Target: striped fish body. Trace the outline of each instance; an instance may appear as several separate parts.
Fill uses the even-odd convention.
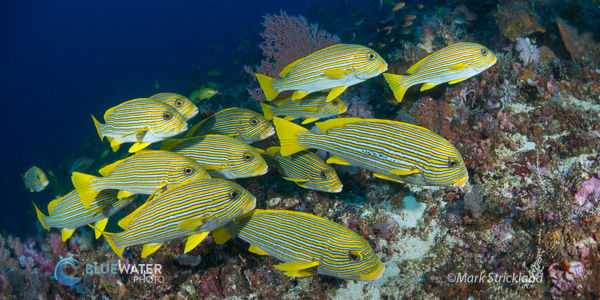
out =
[[[140,150],[152,143],[157,142],[181,133],[187,130],[188,126],[183,116],[174,108],[162,102],[156,100],[144,98],[139,98],[125,102],[107,110],[104,116],[105,124],[101,124],[92,116],[99,135],[102,140],[106,136],[111,144],[112,151],[117,151],[121,143],[133,142],[134,144],[128,151],[135,152]]]
[[[248,109],[234,107],[222,110],[205,119],[193,126],[186,136],[187,137],[208,135],[209,134],[218,134],[233,137],[245,143],[253,143],[267,138],[275,133],[274,129],[266,119],[260,114]]]
[[[454,84],[474,76],[484,71],[495,64],[497,60],[496,56],[488,49],[480,44],[464,42],[460,42],[448,46],[437,51],[426,57],[407,70],[408,76],[385,73],[383,74],[390,87],[394,93],[395,98],[400,102],[409,87],[418,84],[424,83],[420,90],[427,90],[439,84],[447,82],[451,84]]]
[[[260,103],[262,109],[265,117],[267,120],[271,120],[275,116],[286,116],[285,119],[290,120],[298,118],[307,118],[301,123],[304,124],[309,123],[317,120],[321,118],[326,118],[343,113],[347,110],[347,107],[341,99],[337,98],[327,102],[327,93],[314,93],[295,101],[288,98],[276,102],[277,107],[273,107],[264,103]]]
[[[315,154],[313,152],[306,150],[295,153],[288,156],[282,156],[279,147],[272,147],[266,150],[265,155],[269,161],[272,161],[277,167],[286,180],[292,181],[304,188],[327,192],[341,192],[343,186],[337,174],[333,168],[327,164]]]
[[[332,100],[340,94],[349,86],[359,83],[376,76],[386,71],[388,66],[381,56],[372,49],[360,45],[344,44],[338,44],[317,51],[286,66],[279,75],[283,78],[276,80],[261,74],[255,74],[267,100],[273,100],[279,92],[291,90],[295,92],[291,99],[298,100],[311,93],[331,89],[327,97],[328,102]]]
[[[163,143],[162,149],[171,151],[195,160],[212,176],[222,177],[229,179],[252,177],[262,175],[268,171],[268,167],[265,161],[256,149],[234,138],[222,135],[207,135],[190,138],[177,140],[168,140]]]
[[[197,115],[199,111],[196,105],[186,97],[182,95],[174,93],[159,93],[149,97],[150,99],[157,100],[166,104],[174,108],[187,120],[191,119]]]
[[[282,210],[262,210],[258,209],[239,219],[224,226],[232,236],[236,236],[251,244],[250,251],[260,254],[273,256],[285,263],[274,267],[286,272],[287,276],[305,276],[318,273],[343,279],[375,280],[381,277],[385,268],[381,261],[377,258],[369,243],[348,228],[314,215],[299,212]]]
[[[255,197],[246,190],[237,184],[223,179],[203,179],[182,184],[166,191],[150,201],[145,203],[130,215],[124,218],[128,222],[118,224],[127,230],[119,233],[104,233],[107,241],[120,257],[124,248],[134,245],[145,244],[142,257],[147,256],[167,241],[183,237],[188,237],[188,243],[199,242],[195,238],[199,236],[203,238],[212,230],[222,226],[233,219],[237,218],[254,209],[256,202]],[[191,250],[186,244],[186,252]]]
[[[49,183],[49,181],[46,175],[38,166],[33,166],[27,170],[22,176],[22,178],[27,189],[28,189],[32,192],[39,192],[45,189]]]
[[[92,202],[89,208],[84,208],[76,189],[66,195],[50,202],[48,206],[49,215],[45,216],[36,206],[36,210],[39,221],[45,229],[54,228],[61,228],[63,241],[67,240],[77,228],[92,223],[96,223],[96,226],[103,230],[106,225],[108,218],[133,201],[135,196],[118,199],[116,190],[105,190],[99,193],[97,197]]]
[[[375,176],[384,179],[426,186],[463,186],[468,180],[468,174],[461,156],[457,149],[445,139],[425,128],[411,124],[395,121],[374,119],[344,118],[333,119],[315,124],[323,133],[315,133],[305,129],[300,126],[279,118],[274,118],[278,136],[281,142],[281,154],[288,155],[310,147],[327,151],[334,155],[326,161],[330,163],[347,164],[358,166],[373,171]]]
[[[98,177],[76,172],[72,173],[72,180],[85,207],[89,207],[93,200],[100,191],[108,189],[120,190],[119,197],[134,194],[153,194],[185,181],[209,178],[208,173],[194,160],[173,152],[158,150],[147,150],[138,152],[134,155],[104,167],[99,172],[105,177]]]

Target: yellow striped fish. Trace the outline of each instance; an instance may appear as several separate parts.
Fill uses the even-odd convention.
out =
[[[292,96],[293,100],[301,99],[310,93],[332,89],[325,100],[330,101],[337,97],[349,86],[360,83],[366,80],[379,75],[387,70],[388,66],[382,57],[375,51],[365,46],[348,44],[338,44],[320,50],[293,62],[284,68],[279,75],[283,78],[277,80],[261,74],[255,75],[268,101],[273,100],[280,92],[291,90],[295,91]]]
[[[272,120],[274,116],[286,116],[285,120],[293,120],[297,118],[306,118],[301,124],[306,124],[318,120],[321,118],[326,118],[343,113],[347,110],[347,107],[341,99],[337,98],[330,101],[326,101],[327,93],[313,93],[299,100],[294,101],[289,98],[284,99],[274,102],[279,106],[275,107],[271,106],[264,103],[260,103],[262,109],[265,117],[268,120]]]
[[[194,125],[187,134],[186,137],[201,136],[211,134],[218,134],[233,137],[241,141],[249,144],[255,142],[268,138],[275,133],[274,129],[266,119],[260,114],[248,109],[243,108],[232,107],[220,111]]]
[[[184,132],[189,128],[183,116],[174,108],[160,101],[144,98],[130,100],[111,108],[106,111],[104,116],[105,124],[101,124],[91,115],[101,140],[106,136],[110,142],[113,151],[117,151],[121,143],[133,142],[134,144],[129,150],[129,152],[136,152],[146,147],[152,143],[157,142]]]
[[[234,138],[222,135],[206,135],[184,139],[177,139],[167,140],[163,142],[162,150],[168,150],[196,160],[200,165],[204,169],[212,176],[223,177],[229,179],[252,177],[265,174],[268,170],[268,166],[256,149]]]
[[[382,277],[385,269],[383,264],[375,254],[368,242],[350,229],[328,220],[314,215],[299,212],[282,210],[265,210],[257,209],[241,218],[228,224],[223,228],[213,232],[216,243],[222,243],[232,236],[236,236],[251,244],[249,251],[261,255],[270,255],[284,262],[273,267],[285,272],[285,275],[294,277],[321,274],[349,280],[376,280]]]
[[[191,119],[196,116],[199,112],[197,106],[193,103],[186,97],[182,95],[174,93],[159,93],[149,97],[151,99],[160,101],[173,107],[187,120]]]
[[[31,192],[39,192],[45,189],[49,182],[49,181],[46,175],[40,168],[36,166],[32,166],[21,176],[27,189]]]
[[[164,242],[183,237],[187,237],[184,253],[188,252],[198,245],[208,234],[211,230],[220,227],[254,209],[256,204],[256,198],[242,187],[235,183],[222,179],[205,179],[184,183],[166,191],[152,200],[147,202],[119,222],[119,225],[126,230],[119,233],[102,233],[112,248],[118,256],[122,257],[124,248],[135,245],[144,244],[141,257],[145,258],[160,248]]]
[[[173,152],[158,150],[145,150],[127,158],[115,162],[102,168],[98,171],[104,178],[77,172],[72,172],[72,181],[79,194],[84,206],[88,208],[99,192],[106,189],[114,189],[119,190],[118,199],[135,194],[153,194],[188,180],[204,179],[210,177],[206,171],[202,169],[199,163],[194,160]]]
[[[44,215],[34,203],[38,219],[43,227],[49,231],[49,227],[61,228],[62,241],[66,241],[72,235],[77,228],[91,223],[95,223],[94,227],[104,231],[108,218],[133,201],[135,196],[118,199],[116,190],[105,190],[99,193],[97,197],[92,202],[89,208],[84,208],[76,190],[74,190],[66,195],[57,199],[51,201],[48,205],[49,216]],[[96,238],[100,237],[100,231],[96,231]]]
[[[445,139],[426,128],[407,123],[387,120],[351,118],[338,118],[315,124],[322,133],[315,133],[288,121],[278,118],[274,118],[274,122],[281,145],[281,154],[285,156],[310,148],[325,150],[333,154],[326,162],[347,165],[355,165],[373,171],[375,176],[383,179],[419,185],[432,186],[463,186],[468,180],[468,174],[461,156],[457,149]]]
[[[284,179],[291,181],[304,188],[327,192],[337,193],[342,191],[343,186],[337,174],[333,168],[327,164],[315,154],[307,150],[302,151],[286,156],[280,155],[280,147],[273,146],[262,152],[269,160],[274,162],[277,166]]]
[[[397,101],[401,102],[406,91],[409,87],[417,84],[424,83],[420,91],[428,90],[439,84],[447,82],[453,84],[463,81],[484,71],[495,64],[497,60],[496,56],[488,49],[480,44],[464,42],[460,42],[448,46],[433,53],[418,62],[409,68],[407,72],[411,76],[405,76],[387,73],[383,74],[385,79],[392,90]]]

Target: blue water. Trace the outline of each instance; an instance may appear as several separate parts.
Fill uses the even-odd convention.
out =
[[[224,86],[246,75],[241,71],[244,64],[256,65],[260,60],[259,47],[262,17],[266,13],[278,13],[282,8],[291,15],[310,14],[317,1],[296,1],[292,3],[277,1],[119,1],[108,5],[103,2],[73,1],[3,1],[0,5],[1,14],[0,81],[3,117],[0,122],[3,134],[1,185],[2,189],[2,208],[0,212],[0,232],[22,235],[40,230],[31,202],[46,203],[55,197],[49,189],[38,193],[30,193],[24,186],[20,176],[26,169],[35,164],[46,170],[67,169],[76,157],[86,155],[92,157],[108,147],[101,144],[89,114],[101,116],[106,109],[127,100],[166,91],[187,94],[197,87],[198,81],[214,80]],[[218,68],[224,74],[215,79],[201,75],[213,68]],[[238,49],[243,31],[248,31],[249,47]],[[160,84],[160,89],[155,89],[155,80]]]

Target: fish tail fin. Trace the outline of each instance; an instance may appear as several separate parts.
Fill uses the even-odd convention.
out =
[[[308,148],[301,146],[298,142],[298,135],[302,133],[309,133],[309,130],[301,126],[281,118],[275,117],[273,119],[277,134],[278,138],[279,138],[281,147],[280,150],[281,155],[286,156],[299,152]]]
[[[409,87],[404,81],[404,80],[407,76],[400,75],[388,73],[383,73],[383,75],[390,88],[393,92],[394,96],[398,102],[401,102],[405,93]]]
[[[32,202],[35,208],[37,216],[39,221],[45,230],[49,231],[49,229],[44,220],[47,216],[44,215],[35,204],[35,203]]]
[[[116,234],[117,233],[112,233],[106,232],[94,226],[95,225],[88,224],[89,227],[93,228],[96,232],[100,232],[100,233],[106,240],[115,253],[120,257],[118,258],[122,258],[124,249],[124,247],[120,247],[114,242],[113,238]]]
[[[270,101],[274,99],[279,93],[272,88],[272,83],[275,79],[272,78],[265,75],[260,74],[256,73],[255,75],[263,92],[264,93],[267,100]]]
[[[101,141],[102,141],[104,137],[101,130],[103,125],[92,115],[91,116],[92,118],[96,129],[98,134],[100,137]]]
[[[96,198],[99,192],[93,189],[91,184],[93,180],[100,178],[98,177],[78,172],[73,172],[71,178],[73,184],[79,195],[81,201],[82,201],[84,208],[90,208],[91,204]]]
[[[262,108],[265,119],[270,121],[271,119],[272,121],[273,117],[272,111],[273,107],[264,103],[260,103],[261,108]]]

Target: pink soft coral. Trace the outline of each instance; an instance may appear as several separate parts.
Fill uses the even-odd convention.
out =
[[[582,207],[588,200],[596,200],[596,201],[600,200],[600,180],[597,178],[590,178],[582,184],[581,189],[576,193],[575,198],[576,202]]]

